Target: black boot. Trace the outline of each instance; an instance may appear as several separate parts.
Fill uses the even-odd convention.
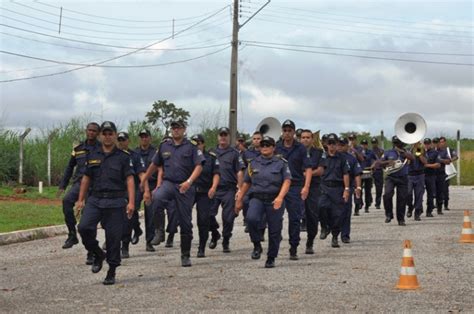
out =
[[[94,261],[92,265],[91,270],[93,273],[97,273],[102,269],[103,263],[106,257],[105,253],[101,248],[97,246],[93,251],[94,257]]]
[[[273,257],[268,257],[266,262],[265,264],[265,268],[274,268],[275,266],[275,258]]]
[[[129,243],[124,241],[122,244],[121,253],[121,257],[124,258],[128,258],[130,257],[129,252]]]
[[[147,242],[146,245],[146,251],[149,252],[155,252],[155,249],[151,243],[152,242]]]
[[[134,231],[134,233],[131,239],[131,243],[132,245],[136,245],[139,241],[139,238],[143,233],[142,229],[139,226],[138,229]]]
[[[212,231],[211,241],[209,243],[209,248],[211,249],[215,249],[218,241],[221,237],[220,233],[216,230],[217,231]]]
[[[251,255],[251,258],[256,260],[259,259],[260,259],[262,251],[263,251],[262,247],[260,243],[261,242],[254,242],[254,249]]]
[[[198,258],[204,258],[205,256],[205,249],[207,241],[207,239],[203,239],[201,236],[200,239],[197,255]]]
[[[261,229],[260,232],[261,239],[260,240],[261,242],[265,242],[265,230],[267,229]]]
[[[231,252],[229,244],[230,240],[229,238],[224,237],[222,245],[223,247],[223,252],[225,253],[229,253]]]
[[[181,238],[181,261],[182,267],[188,267],[192,266],[190,258],[190,251],[191,247],[192,237],[191,235],[183,235],[182,233]]]
[[[75,229],[71,230],[70,228],[68,237],[66,240],[63,246],[62,247],[63,249],[67,249],[73,247],[73,245],[78,244],[79,242],[77,237],[76,230]]]
[[[297,260],[299,259],[297,253],[297,247],[295,246],[291,246],[289,250],[290,256],[290,260]]]
[[[306,247],[305,254],[314,254],[313,244],[313,240],[308,239],[306,243]]]
[[[338,238],[337,236],[333,236],[332,238],[331,245],[333,248],[338,248],[340,247],[338,242]]]
[[[320,235],[320,239],[322,240],[326,239],[330,232],[331,231],[327,228],[322,228],[321,231]]]
[[[103,282],[104,285],[111,285],[115,284],[116,266],[109,266],[109,269],[107,273],[106,277]]]
[[[87,254],[86,261],[86,265],[93,265],[94,261],[94,254],[90,251],[88,251]]]
[[[170,233],[169,232],[168,237],[166,241],[165,247],[167,248],[171,248],[173,247],[174,237],[174,233]]]

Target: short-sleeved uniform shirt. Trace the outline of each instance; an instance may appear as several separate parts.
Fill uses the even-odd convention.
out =
[[[135,190],[139,190],[140,179],[139,178],[139,174],[142,173],[146,172],[147,169],[144,161],[140,154],[133,150],[127,150],[127,151],[130,155],[130,157],[132,161],[134,173],[135,185]]]
[[[399,160],[403,162],[404,162],[405,158],[395,149],[394,148],[384,152],[384,154],[382,158],[383,161],[393,160],[394,161]],[[400,177],[407,176],[408,174],[408,166],[406,163],[401,169],[393,173],[388,175],[388,176],[393,177]]]
[[[88,145],[86,140],[73,148],[69,162],[67,166],[63,177],[58,188],[62,189],[66,188],[72,176],[73,183],[80,181],[86,170],[87,158],[87,154],[92,151],[100,149],[101,145],[100,141],[96,141],[94,145]]]
[[[291,174],[287,162],[278,157],[274,156],[267,158],[260,155],[258,157],[251,161],[245,173],[244,182],[251,183],[251,193],[278,194],[284,181],[284,180],[291,179]]]
[[[355,177],[361,175],[363,170],[363,169],[358,161],[356,157],[355,157],[351,154],[347,152],[343,154],[346,159],[349,168],[350,186],[353,187],[355,186]]]
[[[308,150],[310,161],[313,170],[314,170],[321,166],[321,164],[324,152],[322,149],[312,147],[308,149]],[[311,185],[311,187],[313,187],[320,184],[321,180],[321,176],[312,176]]]
[[[304,181],[304,173],[306,169],[312,168],[310,157],[304,145],[298,142],[294,141],[291,147],[284,146],[284,142],[282,141],[276,144],[275,153],[278,157],[278,155],[288,161],[288,165],[291,173],[292,179],[292,185],[303,185]]]
[[[174,141],[172,140],[165,141],[161,143],[159,148],[152,161],[157,167],[163,167],[163,180],[171,181],[171,182],[179,184],[187,180],[191,175],[194,169],[198,165],[202,165],[205,161],[203,153],[199,150],[195,144],[185,138],[179,145],[175,145]]]
[[[212,151],[216,154],[219,164],[220,181],[218,188],[223,189],[236,188],[238,181],[237,177],[237,173],[242,170],[245,169],[245,165],[238,151],[234,148],[229,146],[230,147],[224,148],[217,147]]]
[[[155,146],[151,145],[146,149],[142,149],[141,147],[138,147],[134,150],[138,153],[139,153],[143,160],[145,164],[145,168],[148,168],[149,166],[152,162],[154,155],[155,155],[157,150]],[[150,186],[156,186],[157,178],[157,172],[155,171],[148,180]]]
[[[219,174],[219,162],[214,152],[203,151],[203,153],[205,160],[202,171],[195,183],[196,191],[200,193],[207,193],[211,186],[212,186],[213,178],[215,174]]]
[[[321,165],[324,167],[324,172],[322,176],[322,184],[324,185],[325,182],[338,182],[343,183],[345,174],[349,174],[350,168],[348,163],[345,157],[341,153],[337,152],[336,154],[332,156],[327,153],[323,155],[322,161]]]
[[[430,164],[439,163],[440,161],[438,152],[436,149],[430,148],[432,149],[428,149],[426,152],[427,163]],[[436,169],[430,168],[426,168],[425,167],[424,172],[426,176],[431,176],[436,175],[437,172]]]

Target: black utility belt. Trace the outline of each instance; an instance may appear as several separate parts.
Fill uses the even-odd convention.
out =
[[[103,192],[93,191],[92,190],[91,195],[98,198],[126,198],[128,197],[128,193],[125,191],[119,191]]]
[[[345,184],[341,181],[322,181],[322,185],[326,186],[327,187],[343,187],[344,185]]]
[[[237,184],[233,185],[232,184],[230,185],[222,185],[218,186],[217,190],[222,191],[237,190]]]
[[[208,193],[208,192],[210,188],[211,187],[205,187],[205,188],[200,186],[196,186],[195,189],[196,193]]]
[[[250,198],[255,198],[265,202],[272,201],[278,196],[278,193],[251,193],[250,196]]]
[[[407,174],[410,176],[416,176],[424,174],[424,170],[420,170],[418,171],[412,171]]]

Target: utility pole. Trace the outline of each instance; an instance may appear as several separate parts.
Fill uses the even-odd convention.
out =
[[[24,148],[24,140],[31,130],[31,128],[27,128],[21,136],[20,134],[19,141],[20,146],[19,155],[19,175],[18,182],[19,184],[23,184],[23,174]]]
[[[267,2],[263,5],[241,25],[239,25],[239,2],[242,0],[234,0],[233,5],[233,21],[232,44],[231,61],[230,84],[230,95],[229,118],[230,140],[231,145],[234,145],[237,135],[237,105],[238,79],[238,53],[239,39],[238,34],[240,29],[246,24],[257,14],[266,6],[270,3],[271,0],[267,0]]]

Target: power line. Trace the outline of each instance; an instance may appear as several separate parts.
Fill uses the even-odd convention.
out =
[[[249,43],[245,45],[256,47],[288,51],[300,52],[317,54],[328,55],[340,56],[360,58],[369,59],[384,60],[405,62],[418,63],[435,64],[444,65],[467,66],[474,66],[474,64],[470,63],[448,62],[436,61],[422,60],[418,60],[395,58],[381,57],[371,56],[357,55],[337,53],[329,52],[325,52],[309,50],[290,48],[279,47]]]
[[[130,65],[108,65],[89,63],[88,64],[82,63],[62,61],[59,61],[51,59],[37,57],[29,55],[22,54],[1,50],[0,49],[0,53],[34,60],[52,63],[63,65],[76,66],[96,67],[103,68],[142,68],[155,67],[172,64],[185,62],[201,58],[212,55],[225,50],[231,46],[228,44],[224,48],[213,51],[214,52],[204,54],[198,57],[192,58],[176,61],[164,63],[156,64]]]
[[[252,41],[242,40],[241,43],[248,43],[269,45],[276,46],[285,46],[307,48],[325,49],[336,50],[358,51],[362,52],[383,53],[405,54],[426,55],[453,56],[470,57],[474,56],[473,54],[454,53],[432,52],[408,51],[383,50],[373,49],[366,49],[350,48],[340,47],[322,46],[302,45],[298,44],[280,43],[260,41]]]
[[[365,32],[352,30],[334,28],[303,24],[285,22],[266,19],[260,18],[255,19],[266,22],[280,24],[296,26],[312,28],[329,30],[343,32],[354,33],[372,36],[379,36],[377,37],[386,36],[407,39],[421,40],[434,41],[440,41],[458,43],[468,44],[472,44],[472,42],[453,40],[438,38],[429,38],[423,37],[405,36],[397,35],[389,33],[385,33],[385,34]]]
[[[86,65],[63,71],[44,75],[40,75],[29,77],[20,78],[1,81],[0,82],[1,83],[11,82],[18,81],[34,79],[64,74],[90,67],[100,65],[112,61],[128,56],[151,47],[152,46],[172,38],[172,36],[170,36],[133,51],[113,57],[104,60],[90,65]],[[202,19],[190,26],[176,33],[179,34],[193,28],[194,27],[207,20],[218,14],[228,7],[226,6],[211,15],[207,16],[208,17]]]
[[[357,16],[346,14],[342,14],[330,13],[322,11],[305,9],[296,8],[274,5],[272,7],[280,8],[286,10],[290,10],[308,12],[318,14],[336,16],[348,17],[373,21],[374,20],[386,21],[404,23],[412,24],[414,23],[433,26],[433,25],[442,26],[454,27],[467,28],[474,28],[474,26],[470,25],[460,25],[440,23],[435,24],[431,23],[422,22],[416,21],[411,21],[396,19],[392,19],[372,17],[365,17]]]

